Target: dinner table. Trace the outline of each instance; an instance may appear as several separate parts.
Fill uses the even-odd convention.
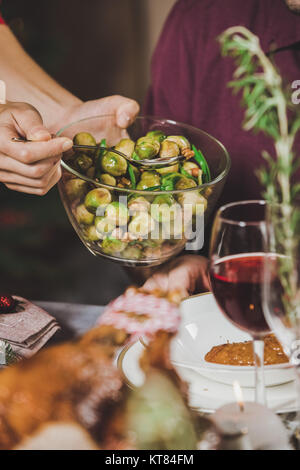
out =
[[[59,324],[60,328],[50,340],[47,344],[47,346],[60,343],[60,342],[72,340],[82,335],[94,326],[98,318],[104,310],[105,306],[79,304],[77,303],[71,303],[47,301],[33,301],[33,303],[39,306],[55,318]]]
[[[82,335],[95,325],[100,315],[104,312],[105,306],[81,304],[76,303],[58,302],[38,300],[32,302],[46,311],[56,319],[60,328],[48,342],[45,347],[58,344],[65,341],[73,340]],[[290,448],[296,450],[300,449],[300,445],[295,433],[296,427],[295,419],[296,415],[295,411],[279,414],[279,415],[287,430],[289,437]],[[210,432],[208,429],[207,434],[203,433],[203,441],[198,447],[203,450],[209,447],[210,443],[206,443],[206,439],[210,440]],[[207,412],[198,411],[199,416],[206,418],[209,416]]]

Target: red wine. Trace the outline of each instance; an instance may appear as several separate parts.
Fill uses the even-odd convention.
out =
[[[255,335],[257,335],[268,332],[269,328],[264,317],[262,304],[263,288],[264,253],[253,253],[249,254],[242,254],[225,257],[220,259],[211,266],[211,282],[214,295],[220,307],[225,315],[237,326]]]

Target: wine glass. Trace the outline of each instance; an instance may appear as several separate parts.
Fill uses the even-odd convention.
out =
[[[210,249],[210,274],[212,291],[220,308],[226,317],[239,328],[251,334],[253,340],[255,364],[255,399],[258,403],[265,404],[264,367],[264,335],[269,332],[269,327],[264,317],[262,301],[266,229],[265,214],[266,202],[261,200],[256,201],[245,201],[228,204],[220,208],[216,216],[213,226]]]
[[[266,255],[264,265],[263,307],[267,323],[277,336],[296,371],[296,382],[298,389],[298,398],[300,402],[300,206],[298,202],[291,206],[280,204],[268,204],[266,212]],[[298,411],[297,421],[300,422],[300,412]],[[298,441],[300,438],[300,430],[298,425]]]

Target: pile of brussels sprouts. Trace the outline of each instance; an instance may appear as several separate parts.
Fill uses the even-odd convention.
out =
[[[187,226],[191,226],[197,215],[202,215],[207,206],[208,188],[201,193],[197,187],[203,183],[210,181],[210,172],[204,156],[183,136],[166,136],[159,129],[148,133],[135,142],[127,137],[123,139],[113,148],[133,160],[152,159],[159,157],[169,158],[180,155],[186,155],[186,159],[173,165],[152,170],[137,168],[120,155],[107,148],[105,138],[98,145],[92,135],[83,131],[75,135],[73,144],[95,146],[95,150],[76,151],[68,160],[68,164],[79,173],[86,176],[94,181],[111,187],[98,187],[81,178],[66,177],[64,181],[64,190],[73,215],[85,240],[91,247],[97,244],[106,255],[132,260],[141,260],[165,257],[175,249],[174,245],[184,245]],[[179,192],[153,195],[155,191],[172,191],[174,190],[183,191]],[[184,191],[195,187],[195,191]],[[130,193],[130,189],[140,191]]]

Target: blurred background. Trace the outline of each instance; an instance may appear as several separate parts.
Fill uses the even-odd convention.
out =
[[[175,0],[90,0],[85,2],[78,0],[53,0],[49,1],[31,0],[3,0],[1,10],[5,19],[28,53],[54,78],[74,94],[83,100],[94,99],[113,94],[121,94],[135,99],[142,105],[149,84],[151,56],[163,24]],[[93,257],[80,242],[68,221],[55,188],[42,198],[9,191],[0,182],[0,291],[23,296],[30,299],[86,303],[91,304],[104,304],[123,291],[131,282],[129,275],[117,265],[103,259]]]

